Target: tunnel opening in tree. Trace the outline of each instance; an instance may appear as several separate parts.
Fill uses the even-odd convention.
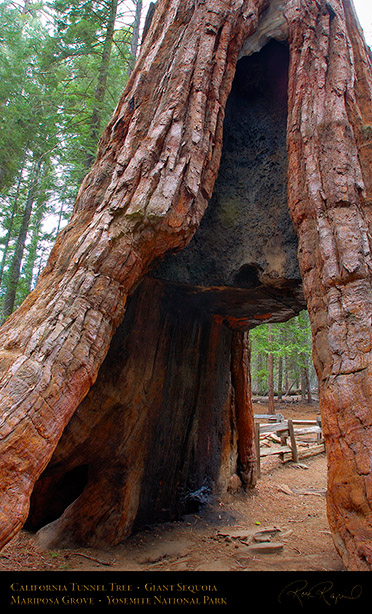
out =
[[[246,487],[254,486],[256,479],[256,457],[252,409],[250,401],[249,350],[245,332],[262,321],[260,315],[275,321],[287,320],[305,307],[296,256],[297,241],[288,212],[286,135],[288,68],[288,46],[272,41],[259,52],[239,60],[232,88],[226,107],[222,156],[214,191],[205,215],[190,244],[177,254],[170,254],[157,263],[129,300],[126,315],[113,340],[96,382],[68,425],[46,472],[49,477],[62,462],[71,463],[75,452],[69,446],[70,439],[78,443],[79,455],[85,448],[85,460],[92,468],[89,486],[60,518],[39,533],[47,544],[118,542],[125,535],[155,521],[174,520],[205,505],[216,493],[229,487],[232,477]],[[118,490],[117,471],[112,472],[112,466],[122,467],[123,491],[109,511],[107,504],[116,498],[107,494]],[[100,488],[105,488],[105,502],[92,514]],[[34,495],[30,512],[36,517],[43,501]],[[94,484],[98,471],[107,477]],[[88,507],[92,521],[90,528],[86,519]],[[96,453],[97,440],[101,441],[100,452]],[[147,349],[139,351],[139,342]]]
[[[30,512],[27,520],[25,524],[25,528],[32,531],[36,531],[46,524],[50,523],[59,518],[68,506],[81,495],[88,481],[89,469],[89,465],[80,465],[68,470],[57,471],[49,477],[47,470],[36,484],[30,500]],[[34,500],[38,502],[34,506]]]

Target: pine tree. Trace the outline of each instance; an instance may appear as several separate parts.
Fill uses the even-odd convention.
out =
[[[285,393],[297,388],[297,382],[302,380],[304,382],[303,391],[308,401],[311,397],[310,382],[316,380],[315,372],[311,362],[312,348],[312,339],[309,319],[307,311],[303,311],[296,317],[285,323],[279,324],[262,325],[252,330],[250,335],[252,346],[252,380],[261,382],[256,392],[260,394],[265,392],[269,395],[270,385],[270,370],[273,374],[272,379],[279,398],[282,393],[283,379],[285,384]],[[275,376],[274,367],[275,362],[278,366]],[[261,365],[263,358],[266,366]]]
[[[0,279],[3,321],[23,299],[35,281],[33,269],[37,261],[44,262],[55,238],[49,234],[54,220],[55,235],[69,217],[78,186],[95,154],[101,127],[109,118],[128,76],[130,49],[134,52],[133,40],[137,45],[141,2],[134,3],[133,26],[121,26],[119,30],[115,29],[116,17],[123,17],[118,8],[127,9],[127,4],[116,0],[101,3],[69,2],[58,0],[53,7],[47,27],[41,20],[44,8],[43,3],[33,6],[29,3],[11,10],[0,4],[0,15],[5,29],[2,43],[3,55],[0,61],[0,92],[3,102],[3,129],[0,135],[0,176],[3,180],[2,200],[3,212],[1,223],[3,229]],[[32,180],[34,165],[38,166],[38,182]],[[44,221],[47,217],[49,230],[44,230]]]

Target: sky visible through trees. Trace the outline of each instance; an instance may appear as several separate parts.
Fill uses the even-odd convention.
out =
[[[2,321],[18,306],[33,287],[60,229],[67,223],[79,185],[93,162],[99,137],[117,102],[134,65],[142,6],[142,0],[54,0],[50,2],[30,0],[0,3],[0,179],[0,241],[1,317]]]
[[[0,322],[5,320],[33,288],[59,231],[68,221],[79,185],[93,162],[99,137],[118,101],[133,66],[143,24],[149,4],[148,0],[10,0],[0,3]],[[251,332],[253,390],[258,394],[266,394],[268,384],[268,364],[273,364],[275,392],[279,395],[300,389],[304,397],[310,398],[310,389],[316,390],[316,378],[311,362],[311,334],[307,311],[287,323],[260,326]],[[353,0],[368,43],[372,44],[372,6],[370,0]]]
[[[359,18],[360,23],[364,31],[365,37],[368,44],[371,45],[372,43],[372,3],[368,0],[354,0],[354,4]]]

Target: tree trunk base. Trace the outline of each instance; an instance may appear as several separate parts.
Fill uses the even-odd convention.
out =
[[[91,546],[114,545],[126,538],[133,530],[155,522],[178,519],[185,513],[195,511],[217,493],[229,487],[231,476],[238,474],[245,488],[253,487],[256,481],[256,456],[253,433],[253,417],[250,394],[248,337],[244,333],[233,332],[187,300],[183,294],[161,282],[147,278],[130,299],[126,316],[113,341],[96,383],[82,403],[66,429],[48,467],[35,486],[27,526],[34,530],[51,521],[39,531],[39,542],[48,548],[65,547],[80,544]],[[78,487],[83,491],[64,509],[66,503],[75,497]]]

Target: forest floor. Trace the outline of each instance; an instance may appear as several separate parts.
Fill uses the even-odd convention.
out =
[[[23,530],[0,552],[0,571],[241,571],[342,571],[343,566],[333,544],[326,517],[326,458],[324,452],[303,460],[296,466],[292,461],[284,463],[276,457],[261,458],[261,476],[255,489],[246,493],[240,491],[224,495],[207,508],[196,514],[186,516],[180,521],[153,526],[131,537],[126,543],[108,550],[86,549],[82,548],[51,551],[41,551],[34,535]],[[275,408],[287,418],[315,419],[319,412],[317,404],[281,404]],[[262,547],[273,546],[271,553],[254,551],[248,537],[259,531],[270,537],[270,542]],[[266,413],[266,406],[257,403],[254,407],[255,413]]]

